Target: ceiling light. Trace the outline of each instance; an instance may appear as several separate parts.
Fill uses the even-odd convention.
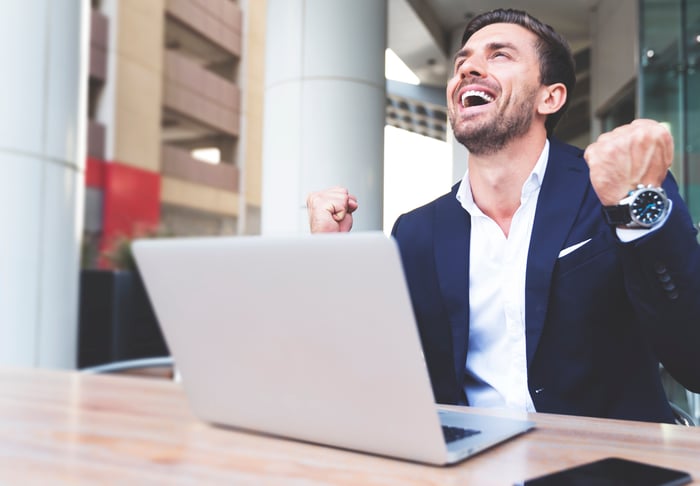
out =
[[[416,74],[396,55],[394,51],[388,48],[385,52],[385,77],[392,80],[415,85],[420,84],[420,80]]]

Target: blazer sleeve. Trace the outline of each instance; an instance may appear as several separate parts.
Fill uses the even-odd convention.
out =
[[[639,321],[647,330],[652,348],[657,357],[673,377],[691,391],[700,392],[700,249],[697,239],[697,233],[687,208],[680,195],[674,178],[670,174],[663,186],[674,204],[671,213],[663,226],[649,235],[629,243],[622,243],[621,255],[626,289]]]

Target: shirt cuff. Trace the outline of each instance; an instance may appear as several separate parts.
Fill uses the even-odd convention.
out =
[[[616,233],[619,240],[624,243],[632,242],[645,236],[659,229],[664,225],[671,213],[673,202],[669,198],[669,209],[663,219],[650,228],[637,229],[629,228],[616,228]]]

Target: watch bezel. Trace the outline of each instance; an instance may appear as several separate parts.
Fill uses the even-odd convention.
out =
[[[648,228],[652,227],[660,221],[664,217],[668,204],[668,200],[663,189],[654,187],[645,187],[637,190],[632,194],[632,199],[629,204],[629,210],[631,221],[628,225],[632,223],[643,228]],[[654,210],[656,213],[652,220],[644,220],[647,218],[641,218],[635,213],[636,207],[642,198],[649,193],[654,195],[650,197],[657,200]]]

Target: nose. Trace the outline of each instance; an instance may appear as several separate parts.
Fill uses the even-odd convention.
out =
[[[485,63],[481,62],[476,56],[472,56],[466,60],[459,66],[458,73],[461,78],[472,77],[481,78],[486,77],[486,70]]]

